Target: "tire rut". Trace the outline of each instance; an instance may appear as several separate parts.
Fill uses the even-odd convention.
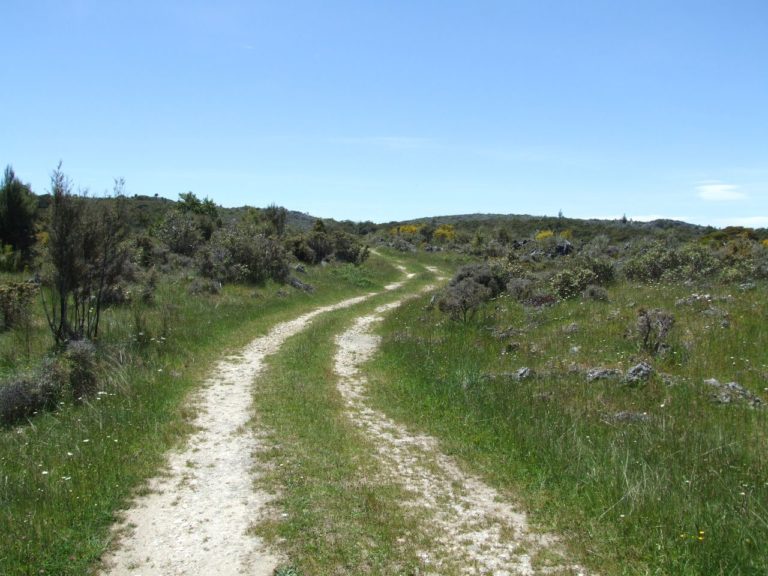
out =
[[[277,324],[265,335],[254,340],[238,354],[222,359],[192,400],[198,414],[194,421],[195,430],[184,448],[170,453],[164,473],[148,482],[144,495],[135,498],[130,508],[121,514],[121,520],[114,530],[115,548],[102,557],[102,575],[107,576],[175,576],[199,574],[268,576],[282,559],[267,548],[259,538],[249,532],[255,521],[269,513],[270,494],[254,490],[254,480],[260,476],[253,455],[265,447],[247,425],[252,416],[252,387],[266,357],[277,352],[285,341],[302,330],[318,315],[358,304],[378,294],[370,293],[316,309],[295,319]],[[403,284],[395,283],[385,288],[392,291]]]
[[[359,367],[373,355],[379,343],[379,338],[371,333],[372,326],[382,319],[381,315],[401,305],[402,299],[377,307],[373,314],[358,318],[351,327],[336,338],[338,349],[335,359],[335,368],[339,378],[338,387],[346,405],[349,417],[374,443],[387,480],[392,480],[404,487],[410,498],[403,504],[424,521],[425,529],[433,531],[435,550],[423,550],[419,554],[428,574],[458,573],[463,574],[505,576],[543,574],[587,574],[583,568],[568,561],[563,549],[553,535],[538,533],[531,530],[524,512],[507,501],[494,489],[477,478],[463,472],[453,459],[441,453],[436,439],[426,435],[414,434],[369,405],[366,393],[367,382]]]

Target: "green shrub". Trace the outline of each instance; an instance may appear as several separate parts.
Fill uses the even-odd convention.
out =
[[[583,299],[588,300],[606,302],[609,300],[608,292],[604,287],[597,285],[592,284],[587,286],[583,293]]]
[[[235,226],[217,230],[212,237],[210,243],[198,254],[198,265],[201,274],[221,282],[244,281],[254,283],[261,283],[269,279],[285,283],[289,274],[288,260],[282,244],[276,240],[256,231],[254,223],[244,222]]]
[[[566,299],[574,297],[582,293],[588,285],[597,283],[597,275],[589,269],[585,268],[576,268],[574,269],[567,269],[557,273],[550,278],[550,287],[557,296],[562,299]]]
[[[186,256],[193,256],[202,244],[204,240],[202,231],[199,226],[198,220],[194,214],[177,210],[171,210],[166,214],[157,231],[159,237],[172,252]]]
[[[628,259],[624,267],[624,273],[627,278],[631,280],[648,281],[656,281],[661,279],[664,274],[677,269],[681,266],[682,261],[677,251],[658,243],[654,243],[645,251]]]
[[[353,264],[358,265],[365,261],[369,255],[369,249],[353,235],[339,231],[334,233],[333,238],[333,254],[336,260]]]

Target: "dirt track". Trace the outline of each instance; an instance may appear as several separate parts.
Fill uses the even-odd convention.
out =
[[[266,335],[254,340],[240,354],[222,359],[193,401],[199,413],[194,423],[197,429],[184,449],[170,454],[165,472],[149,482],[146,494],[137,498],[115,530],[117,545],[103,560],[104,576],[271,575],[282,560],[248,529],[269,513],[270,494],[254,491],[254,480],[260,476],[253,454],[264,447],[247,424],[253,415],[252,388],[267,356],[278,351],[285,340],[303,330],[316,316],[358,304],[372,297],[373,293],[316,309],[293,320],[276,325]],[[434,531],[435,549],[419,551],[426,574],[440,574],[447,570],[464,574],[580,574],[584,571],[566,561],[553,537],[531,532],[523,513],[478,479],[465,474],[454,461],[440,452],[436,439],[414,434],[366,404],[365,381],[359,366],[374,353],[379,340],[369,332],[381,315],[401,304],[402,298],[376,308],[374,314],[357,318],[352,327],[337,337],[336,372],[349,415],[366,434],[373,438],[388,481],[394,480],[404,486],[412,497],[405,505],[430,521],[428,530]],[[545,550],[547,565],[535,566],[535,556]],[[406,273],[406,280],[388,285],[385,290],[398,289],[414,275]]]

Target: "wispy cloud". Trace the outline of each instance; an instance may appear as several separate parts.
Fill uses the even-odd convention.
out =
[[[696,188],[699,197],[706,201],[713,201],[717,202],[730,201],[736,201],[746,199],[747,195],[739,190],[739,186],[735,185],[716,182],[700,183]]]

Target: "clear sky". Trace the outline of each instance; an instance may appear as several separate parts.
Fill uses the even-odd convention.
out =
[[[114,177],[125,177],[127,193],[176,197],[190,190],[225,206],[278,204],[315,215],[340,219],[385,221],[435,215],[482,212],[535,214],[642,219],[657,216],[715,225],[768,226],[768,0],[276,0],[270,1],[2,0],[0,46],[0,163],[9,165],[40,194],[48,189],[50,172],[59,162],[75,184],[97,195],[111,188]]]

